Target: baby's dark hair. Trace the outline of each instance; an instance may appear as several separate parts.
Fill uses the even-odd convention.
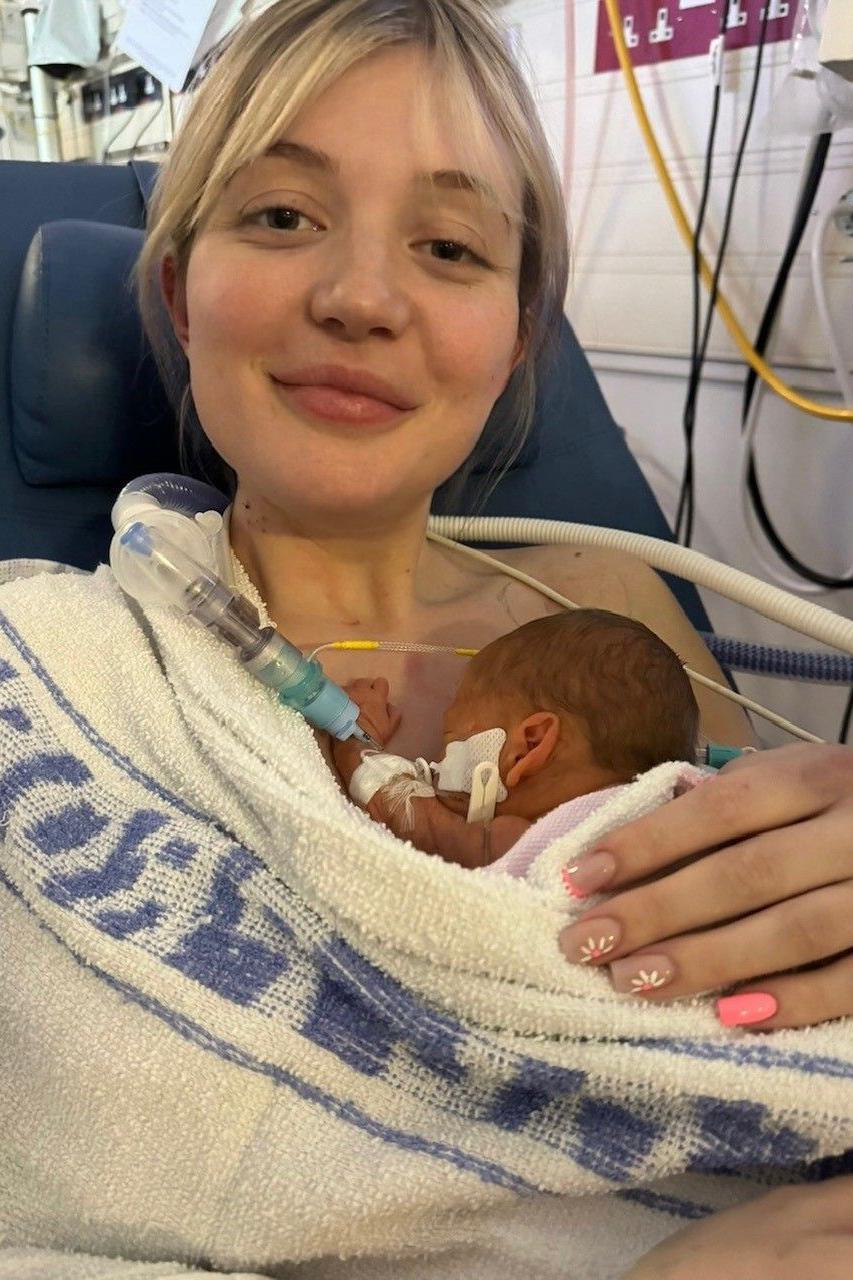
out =
[[[596,763],[630,777],[666,761],[695,759],[700,714],[689,680],[676,653],[644,625],[627,617],[600,609],[577,609],[533,620],[489,644],[471,661],[465,679],[466,688],[474,696],[516,692],[531,708],[570,713],[583,718]]]

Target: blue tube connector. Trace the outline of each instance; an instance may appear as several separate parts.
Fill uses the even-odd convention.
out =
[[[698,763],[718,770],[731,761],[754,751],[754,748],[743,748],[718,745],[710,743],[700,750]]]

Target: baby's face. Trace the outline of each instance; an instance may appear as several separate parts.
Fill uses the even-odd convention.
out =
[[[445,747],[451,742],[464,740],[477,733],[497,727],[506,727],[506,716],[498,698],[492,697],[475,696],[467,691],[464,678],[453,701],[445,713],[443,720],[443,734]]]

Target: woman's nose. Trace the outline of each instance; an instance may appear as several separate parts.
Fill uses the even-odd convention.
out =
[[[350,247],[326,267],[324,274],[311,291],[310,312],[315,322],[324,326],[333,322],[356,338],[374,330],[381,329],[394,334],[401,332],[407,323],[410,312],[410,304],[401,275],[400,264],[395,262],[390,252],[374,247]]]

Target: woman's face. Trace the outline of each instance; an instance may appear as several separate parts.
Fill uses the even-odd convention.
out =
[[[379,53],[351,69],[298,118],[280,141],[327,154],[334,172],[291,145],[252,162],[231,181],[193,246],[183,287],[166,264],[163,281],[175,326],[190,363],[193,396],[201,422],[215,447],[239,474],[241,496],[265,511],[265,525],[286,511],[288,522],[327,514],[364,521],[409,515],[465,460],[520,356],[517,294],[521,244],[517,223],[507,223],[501,208],[469,190],[417,180],[419,174],[465,168],[439,113],[418,152],[412,120],[415,101],[430,89],[428,67],[417,49],[400,48]],[[295,369],[328,363],[380,376],[414,405],[383,423],[343,424],[315,416],[281,386]],[[495,151],[474,175],[487,184],[511,170],[510,158]]]

